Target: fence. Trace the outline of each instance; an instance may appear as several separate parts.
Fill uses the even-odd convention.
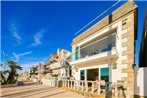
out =
[[[105,95],[105,97],[110,98],[130,98],[129,92],[129,88],[128,88],[126,83],[116,83],[106,82],[106,83],[103,81],[90,81],[74,80],[63,80],[63,86],[62,84],[63,88],[64,88],[68,90],[74,91],[80,94],[90,96],[96,96]]]
[[[66,90],[73,91],[79,94],[81,94],[87,96],[99,96],[103,95],[107,98],[130,98],[129,91],[129,89],[126,83],[116,83],[101,81],[92,81],[76,80],[56,80],[42,79],[42,83],[51,87],[62,87]]]
[[[57,82],[59,81],[55,80],[45,79],[43,79],[41,80],[42,84],[47,85],[51,87],[58,87],[58,83]]]

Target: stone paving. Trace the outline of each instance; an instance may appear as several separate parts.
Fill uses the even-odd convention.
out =
[[[35,85],[19,86],[15,87],[1,88],[0,97],[1,98],[85,98],[84,96],[76,94],[72,92],[67,92],[60,88],[57,88],[49,87],[45,85],[33,84]]]

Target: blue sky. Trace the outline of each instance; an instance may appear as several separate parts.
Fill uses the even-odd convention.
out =
[[[48,61],[46,60],[49,59],[49,54],[52,53],[56,54],[57,48],[62,48],[71,51],[71,47],[70,45],[72,41],[72,40],[75,36],[75,33],[98,15],[102,13],[105,10],[116,2],[109,1],[78,2],[16,2],[12,2],[8,1],[10,2],[2,2],[1,7],[1,42],[2,44],[1,51],[4,51],[8,54],[7,55],[6,60],[12,59],[18,62],[25,69],[26,69],[40,62]],[[136,45],[136,61],[135,61],[138,65],[138,53],[140,46],[140,42],[142,34],[142,29],[145,11],[146,2],[141,2],[137,1],[138,9],[138,39]],[[112,9],[94,22],[92,25],[117,8],[121,5],[125,3],[126,2],[120,2],[117,6]],[[2,56],[2,52],[1,52],[1,56]]]

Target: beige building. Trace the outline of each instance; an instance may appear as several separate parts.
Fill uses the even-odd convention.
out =
[[[119,81],[127,83],[130,92],[130,96],[133,97],[134,95],[134,80],[135,82],[134,75],[134,65],[135,41],[137,38],[137,5],[133,2],[128,2],[123,5],[101,20],[84,32],[73,39],[73,41],[71,45],[72,47],[72,60],[70,64],[72,68],[72,74],[76,80],[89,80],[93,81],[98,80],[104,80],[107,82],[117,82]]]

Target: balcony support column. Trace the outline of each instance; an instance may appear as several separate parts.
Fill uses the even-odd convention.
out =
[[[108,62],[109,70],[109,82],[112,82],[112,66],[110,58],[108,58]]]
[[[85,81],[87,81],[87,69],[85,69]]]

